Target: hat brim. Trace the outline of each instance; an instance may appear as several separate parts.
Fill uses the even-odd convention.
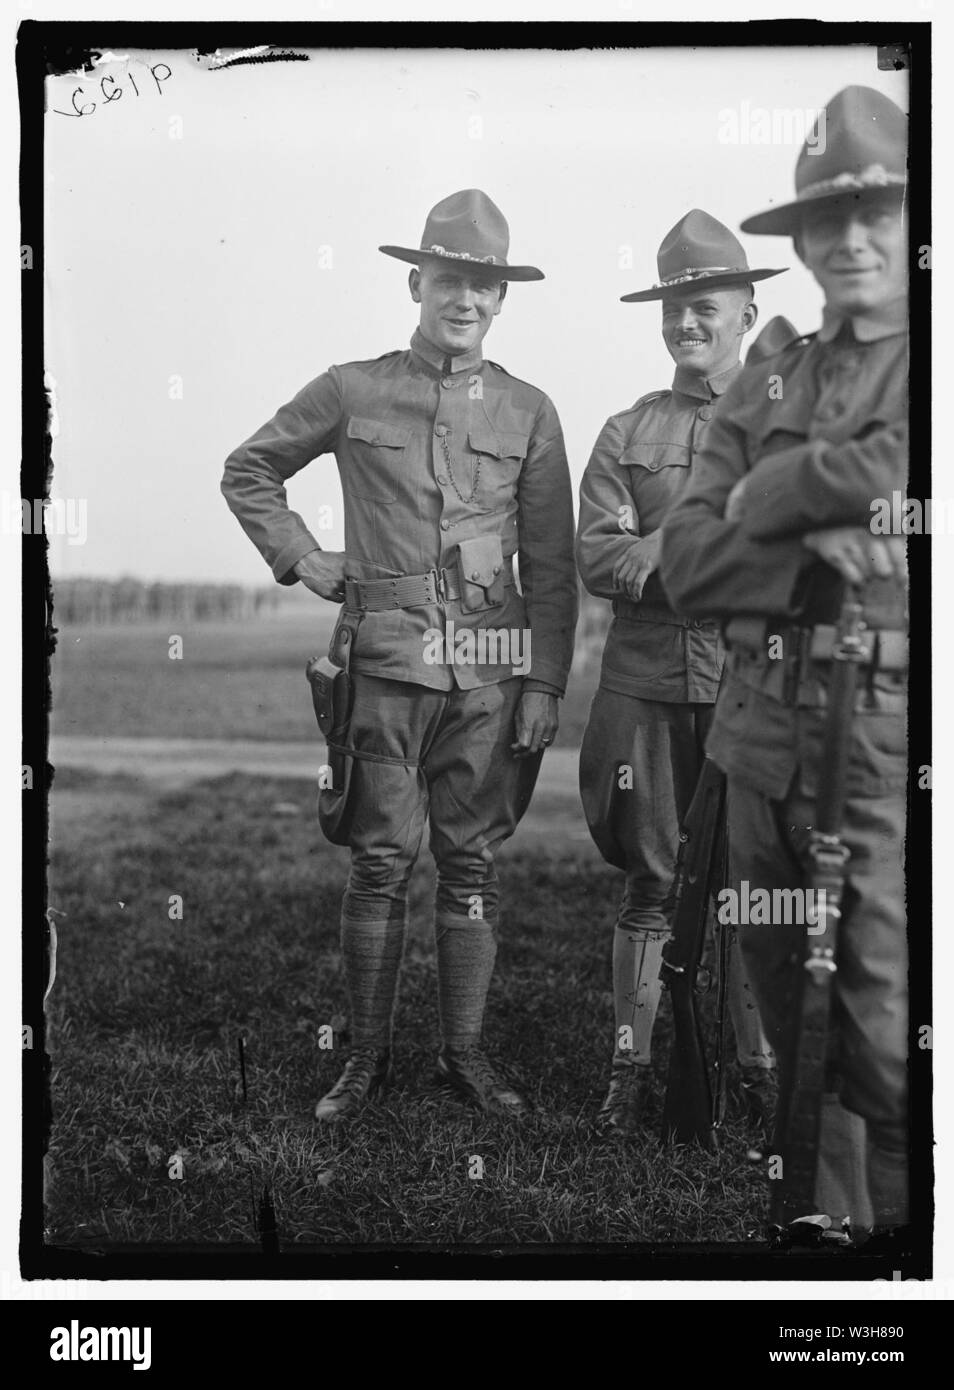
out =
[[[621,302],[644,302],[663,299],[675,294],[700,292],[760,281],[786,272],[788,267],[777,269],[758,269],[703,276],[669,286],[655,286],[647,290],[636,292],[620,297]]]
[[[416,249],[385,245],[378,248],[382,253],[405,262],[419,266],[424,263],[440,262],[445,264],[464,265],[473,267],[496,279],[510,281],[539,281],[545,278],[544,273],[534,266],[519,266],[501,265]]]
[[[878,184],[852,189],[835,189],[804,197],[751,216],[740,223],[741,230],[747,233],[760,235],[796,235],[800,229],[804,214],[820,206],[870,199],[874,195],[882,196],[886,193],[895,193],[899,198],[903,197],[905,185],[898,183]]]

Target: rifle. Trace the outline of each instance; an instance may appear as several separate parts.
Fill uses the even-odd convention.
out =
[[[727,923],[720,923],[717,917],[715,926],[718,960],[718,979],[716,1013],[716,1041],[713,1067],[714,1075],[714,1091],[712,1113],[712,1127],[717,1141],[725,1121],[727,1087],[726,1082],[726,1020],[728,1000],[729,973],[732,967],[732,948],[733,944],[732,927]],[[722,849],[718,885],[725,885],[728,880],[728,848],[727,833],[722,835]]]
[[[670,939],[664,947],[660,976],[671,994],[674,1034],[663,1112],[662,1135],[664,1142],[688,1143],[694,1139],[711,1152],[717,1147],[714,1123],[720,1117],[714,1112],[697,1003],[699,967],[705,941],[706,919],[710,901],[724,881],[726,778],[713,762],[706,758],[680,835],[680,847],[677,862]],[[721,1095],[724,1067],[720,1067],[717,1097]]]
[[[857,590],[849,586],[840,613],[832,661],[815,818],[803,855],[806,887],[813,892],[817,909],[807,927],[805,954],[797,986],[795,1008],[798,1030],[792,1042],[787,1079],[780,1099],[778,1133],[782,1165],[781,1179],[775,1188],[772,1219],[782,1228],[815,1211],[814,1195],[834,982],[837,971],[837,934],[850,854],[840,835],[845,802],[857,678],[860,665],[870,658],[870,643],[863,639],[862,607]]]

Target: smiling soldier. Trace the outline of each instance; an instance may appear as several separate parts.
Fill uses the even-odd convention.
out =
[[[737,880],[774,891],[825,876],[847,909],[824,914],[811,934],[783,923],[750,923],[741,930],[742,945],[770,1037],[781,1061],[783,1171],[773,1186],[773,1214],[783,1228],[844,1215],[823,1205],[821,1154],[847,1191],[853,1186],[850,1147],[834,1145],[817,1099],[824,1073],[831,1075],[846,1110],[863,1121],[873,1226],[887,1238],[908,1220],[907,950],[903,869],[906,801],[906,570],[903,537],[871,535],[872,502],[906,486],[908,463],[907,295],[909,252],[904,208],[908,118],[889,98],[871,88],[852,86],[838,93],[827,106],[827,141],[822,153],[808,141],[796,162],[794,199],[748,218],[741,226],[751,233],[788,236],[825,296],[821,328],[739,374],[721,406],[691,483],[665,522],[662,564],[664,582],[680,612],[724,619],[730,656],[707,750],[728,777],[729,843]]]
[[[580,788],[590,832],[606,861],[626,871],[625,889],[613,936],[613,984],[616,1032],[610,1084],[598,1121],[609,1134],[624,1136],[638,1131],[650,1085],[652,1034],[660,997],[659,971],[667,938],[680,826],[698,779],[723,663],[723,651],[716,623],[677,618],[658,579],[659,529],[668,510],[685,485],[719,397],[739,371],[742,339],[756,323],[753,282],[782,272],[749,269],[742,246],[726,227],[698,208],[687,213],[665,237],[657,254],[658,285],[623,297],[625,302],[661,301],[663,341],[676,366],[672,389],[652,392],[606,423],[597,441],[582,481],[576,553],[583,582],[591,594],[612,599],[614,616],[581,751]],[[772,1059],[737,952],[733,952],[728,995],[742,1071],[744,1100],[752,1119],[764,1124],[771,1105]]]
[[[333,732],[335,786],[321,792],[319,816],[327,837],[351,848],[351,870],[342,907],[341,945],[350,1000],[353,1049],[338,1083],[317,1103],[316,1118],[329,1123],[350,1117],[389,1081],[392,1020],[405,933],[408,885],[428,819],[438,874],[435,924],[442,1045],[437,1067],[439,1079],[477,1107],[520,1115],[525,1100],[495,1072],[480,1046],[483,1015],[497,950],[498,894],[494,855],[528,806],[543,750],[553,740],[571,658],[577,606],[571,489],[560,423],[547,396],[482,357],[482,342],[504,302],[508,281],[542,280],[535,267],[508,265],[509,231],[501,212],[483,192],[468,189],[445,198],[429,214],[419,249],[383,245],[383,253],[413,265],[408,286],[421,315],[408,350],[329,368],[228,458],[222,492],[281,584],[301,582],[323,599],[344,604],[331,645],[332,660],[350,669],[350,708]],[[286,501],[284,483],[319,454],[335,453],[344,497],[345,553],[325,553]],[[510,641],[470,643],[484,657],[472,661],[434,657],[434,633],[485,633],[488,629],[525,635],[515,662]]]

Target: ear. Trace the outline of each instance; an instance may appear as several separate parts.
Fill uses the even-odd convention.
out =
[[[743,335],[751,331],[758,319],[758,306],[753,302],[749,302],[743,307],[741,316],[742,332]]]
[[[500,281],[498,299],[494,309],[494,316],[499,315],[507,292],[508,282]]]
[[[803,265],[806,264],[804,255],[802,249],[800,233],[796,233],[792,239],[795,253]]]
[[[420,272],[419,268],[414,268],[409,272],[408,282],[412,300],[416,303],[421,303],[420,284]]]

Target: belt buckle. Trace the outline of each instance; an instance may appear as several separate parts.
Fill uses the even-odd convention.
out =
[[[433,593],[426,596],[426,602],[431,603],[439,602],[443,604],[447,602],[444,572],[443,568],[434,568],[426,573],[425,580],[431,584]]]

